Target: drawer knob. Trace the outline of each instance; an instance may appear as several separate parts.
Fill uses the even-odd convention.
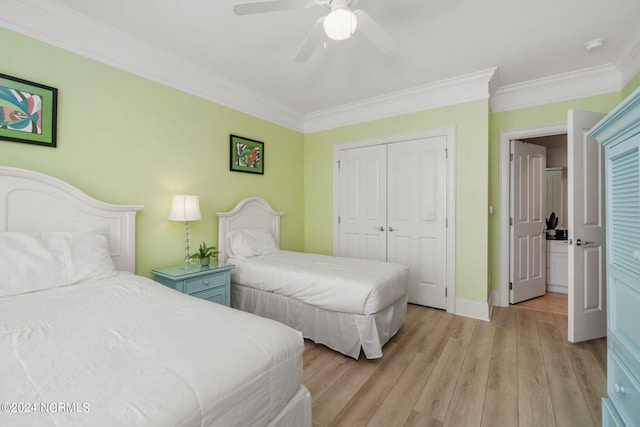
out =
[[[624,395],[626,394],[626,388],[623,386],[618,384],[614,384],[614,388],[613,386],[615,392]]]
[[[209,281],[208,280],[204,280],[203,283],[205,285],[209,285]]]

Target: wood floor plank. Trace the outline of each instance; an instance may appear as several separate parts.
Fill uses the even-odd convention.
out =
[[[532,348],[528,345],[524,346],[518,345],[518,393],[519,427],[540,427],[555,426],[555,418],[553,412],[553,408],[546,376],[546,372],[543,357],[540,349]]]
[[[487,388],[492,390],[515,397],[517,396],[517,350],[516,329],[512,329],[496,328],[491,356],[491,363],[488,378]]]
[[[445,420],[446,413],[450,403],[464,359],[466,353],[468,349],[468,342],[455,338],[449,338],[426,384],[415,405],[414,410],[441,421]]]
[[[324,346],[316,345],[305,351],[303,359],[303,382],[305,382],[332,360],[336,358],[337,353],[331,351]]]
[[[454,427],[479,427],[481,424],[490,358],[483,354],[476,354],[471,348],[462,367],[452,399],[447,412],[444,425]]]
[[[541,323],[545,323],[556,324],[554,314],[550,312],[539,311],[535,311],[535,314],[536,320],[539,324]]]
[[[606,350],[606,339],[599,339],[584,343],[567,349],[568,356],[574,373],[583,395],[592,418],[594,422],[599,423],[601,419],[601,399],[606,396],[606,362],[604,363],[593,355],[599,353],[593,351],[593,347],[598,344]]]
[[[539,348],[540,343],[535,315],[535,310],[520,309],[516,311],[517,321],[517,330],[518,346],[523,346],[531,348]]]
[[[573,378],[572,370],[560,332],[555,323],[539,323],[538,326],[540,341],[546,369],[548,374],[568,379]]]
[[[413,411],[404,425],[404,427],[443,427],[443,422],[432,418],[426,415]]]
[[[350,369],[343,375],[324,393],[319,397],[314,396],[312,410],[314,424],[318,426],[325,426],[330,424],[362,387],[375,373],[382,362],[382,359],[370,360],[357,360],[357,366]]]
[[[569,379],[549,374],[548,379],[549,388],[553,404],[554,414],[557,426],[574,426],[587,427],[595,425],[587,407],[587,405],[577,383],[574,378]]]
[[[485,396],[481,427],[514,426],[518,426],[518,402],[516,396],[503,393],[487,388]]]
[[[387,396],[377,409],[367,426],[375,426],[386,427],[394,425],[402,425],[409,417],[413,409],[415,403],[435,365],[435,360],[424,356],[420,353],[416,353],[406,369],[392,388]]]
[[[498,312],[496,327],[498,328],[509,329],[515,331],[517,322],[516,310],[510,307],[495,307],[494,310]]]
[[[321,397],[325,391],[338,381],[340,377],[344,375],[350,368],[346,365],[341,363],[334,358],[327,363],[305,382],[307,388],[312,395],[317,398]]]
[[[477,322],[474,330],[455,390],[445,418],[445,426],[480,426],[483,410],[485,394],[496,328],[488,322]]]

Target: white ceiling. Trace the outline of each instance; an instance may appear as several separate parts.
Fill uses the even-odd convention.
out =
[[[385,55],[378,51],[359,32],[344,42],[326,41],[326,48],[320,45],[307,63],[294,63],[293,59],[312,24],[327,11],[319,7],[255,15],[235,16],[232,10],[234,0],[184,0],[180,2],[165,0],[28,0],[32,7],[37,4],[64,9],[65,13],[88,17],[86,22],[99,22],[167,53],[167,58],[178,58],[260,98],[302,116],[371,98],[381,96],[496,67],[499,72],[499,87],[607,64],[619,67],[634,50],[640,21],[640,0],[359,0],[354,9],[364,9],[392,36],[398,46],[391,54]],[[598,38],[606,39],[604,47],[593,53],[584,48],[585,43]],[[17,6],[18,0],[0,0]]]

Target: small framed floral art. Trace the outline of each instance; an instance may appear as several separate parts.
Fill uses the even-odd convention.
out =
[[[57,105],[57,89],[0,73],[0,139],[9,141],[56,147]]]
[[[264,174],[264,143],[259,141],[254,140],[234,135],[230,135],[230,171],[245,172],[259,174]]]

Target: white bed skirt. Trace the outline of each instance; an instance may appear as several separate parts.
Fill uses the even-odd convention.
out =
[[[232,283],[231,301],[232,307],[278,321],[302,332],[302,336],[358,360],[361,347],[367,359],[382,358],[382,347],[400,328],[405,318],[407,309],[407,294],[389,306],[377,313],[369,315],[365,315],[330,311],[310,305],[295,299],[286,297],[275,293],[267,292]]]
[[[310,394],[304,385],[301,384],[298,390],[277,416],[268,424],[268,427],[312,427],[312,414],[311,410],[312,404],[312,399]]]

